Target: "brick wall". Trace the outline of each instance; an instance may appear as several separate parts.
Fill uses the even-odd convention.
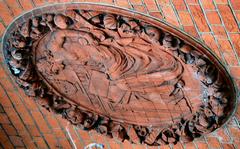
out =
[[[0,148],[72,148],[76,147],[81,149],[86,145],[92,142],[103,143],[107,149],[116,149],[120,148],[124,149],[139,148],[158,148],[160,147],[153,147],[137,145],[133,145],[127,142],[121,143],[105,137],[100,136],[94,132],[87,132],[83,131],[78,128],[71,125],[65,120],[58,115],[54,115],[38,105],[34,100],[24,95],[23,91],[17,87],[15,83],[11,80],[4,64],[2,54],[0,56]],[[158,18],[171,24],[197,38],[209,46],[219,57],[227,67],[240,88],[240,34],[239,30],[240,24],[240,1],[238,0],[157,0],[91,0],[83,2],[90,2],[103,3],[127,8],[147,14]],[[160,148],[196,148],[202,149],[207,148],[239,148],[240,144],[240,109],[239,107],[235,115],[226,126],[211,134],[198,139],[191,143],[186,144],[180,143],[174,146],[164,146]],[[47,5],[51,3],[70,1],[68,0],[0,0],[0,43],[1,37],[5,29],[11,22],[14,18],[31,9],[38,6]]]

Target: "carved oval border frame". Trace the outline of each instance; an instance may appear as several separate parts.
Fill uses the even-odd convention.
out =
[[[239,92],[235,83],[227,70],[224,65],[219,59],[211,50],[211,49],[201,42],[183,31],[157,18],[138,12],[124,8],[113,6],[115,5],[110,5],[85,2],[73,2],[69,3],[65,3],[51,4],[47,6],[45,6],[39,7],[29,11],[14,19],[12,23],[8,26],[4,33],[2,42],[1,46],[3,53],[5,59],[6,54],[4,50],[4,44],[9,37],[8,33],[20,24],[33,17],[36,16],[46,13],[53,13],[60,12],[64,10],[72,9],[93,10],[105,10],[106,13],[121,14],[121,16],[126,16],[132,18],[137,18],[137,19],[148,23],[154,26],[156,26],[162,30],[168,32],[184,41],[185,42],[190,45],[202,52],[210,59],[211,59],[213,64],[217,64],[218,66],[219,71],[223,74],[227,82],[227,84],[231,85],[230,88],[233,91],[234,95],[232,95],[234,101],[233,108],[230,113],[224,120],[224,122],[220,125],[223,125],[227,123],[234,114],[237,108]],[[212,131],[216,131],[219,127],[216,129]],[[6,58],[4,62],[7,62]],[[53,9],[48,9],[51,8]],[[119,129],[121,128],[116,128]]]

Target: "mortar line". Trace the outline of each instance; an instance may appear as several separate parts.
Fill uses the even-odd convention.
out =
[[[240,29],[240,22],[239,24],[237,18],[234,8],[233,10],[232,2],[231,4],[230,0],[228,0],[228,4],[232,13],[237,24],[239,29]]]
[[[83,146],[87,145],[85,144],[83,138],[82,139],[81,134],[80,136],[76,129],[80,129],[77,127],[73,127],[74,132],[77,136]]]
[[[164,14],[162,8],[161,9],[162,5],[161,7],[157,0],[154,0],[157,7],[159,11],[158,12],[162,15],[162,19],[160,20],[165,20],[166,19]],[[160,18],[159,17],[159,19],[160,19]]]
[[[202,40],[200,41],[203,42],[203,40],[200,35],[199,32],[200,34],[200,32],[197,26],[196,21],[195,21],[191,11],[188,4],[187,4],[186,0],[183,0],[187,9],[187,10],[189,13],[193,22],[193,24],[195,28],[197,31],[197,33],[199,37],[198,39]]]
[[[214,34],[211,24],[208,19],[204,10],[201,0],[198,0],[200,7],[203,13],[209,27],[211,31],[211,33],[213,37],[215,42],[218,43],[218,41],[214,35]],[[221,56],[222,60],[224,60],[224,64],[226,65],[227,64],[226,61],[225,57],[223,55],[222,51],[220,51],[220,45],[218,44],[216,44],[218,48],[219,49],[217,49]]]
[[[34,141],[34,138],[29,131],[28,126],[27,128],[22,118],[18,112],[17,113],[16,107],[13,103],[13,102],[9,96],[6,89],[4,87],[0,82],[0,85],[6,94],[6,95],[11,103],[12,104],[12,108],[14,112],[15,111],[22,123],[24,127],[29,134],[29,135]],[[34,143],[37,148],[37,145],[35,141],[34,142]],[[12,123],[10,119],[9,119],[10,121]],[[15,127],[13,124],[14,128],[15,128]],[[9,115],[8,117],[9,118]]]
[[[37,129],[40,133],[40,134],[44,141],[47,145],[49,147],[47,142],[46,142],[45,138],[38,125],[37,124],[37,123],[32,115],[31,110],[27,108],[25,101],[21,95],[18,95],[19,98],[23,104],[23,105],[33,121]],[[4,79],[8,79],[10,81],[14,88],[13,91],[16,92],[14,93],[19,92],[17,87],[16,86],[16,85],[13,81],[11,77],[8,76],[8,77]],[[21,119],[23,124],[25,124],[19,113],[17,112],[16,107],[11,100],[10,100],[12,104],[14,108],[14,109],[18,115],[20,119]],[[7,70],[6,71],[5,67],[1,67],[4,68],[5,71],[8,75],[9,71],[8,73]],[[30,135],[31,137],[31,133],[29,133]],[[27,130],[28,130],[28,129],[26,126]],[[34,137],[33,138],[35,141]],[[10,97],[8,98],[10,99]],[[34,100],[33,102],[35,102]]]
[[[74,148],[75,149],[77,149],[75,142],[75,140],[73,140],[73,139],[70,132],[69,133],[68,125],[69,127],[69,123],[68,121],[67,126],[65,126],[65,130],[66,130],[68,137],[69,135],[70,141],[71,143]]]
[[[179,22],[179,26],[177,27],[180,28],[182,30],[184,30],[183,26],[180,20],[180,17],[172,1],[173,0],[170,0],[170,5],[172,8],[176,17],[178,22]]]
[[[216,3],[215,2],[214,0],[213,3],[220,18],[220,20],[223,26],[227,36],[228,40],[229,41],[235,56],[237,58],[238,66],[240,62],[240,61],[238,56],[236,52],[236,50],[230,37],[229,33],[226,29],[226,27],[224,23],[223,19],[220,13]],[[227,69],[230,73],[230,70],[228,66]],[[230,66],[232,65],[228,65]]]

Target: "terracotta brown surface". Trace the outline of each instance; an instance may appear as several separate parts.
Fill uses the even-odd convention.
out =
[[[130,144],[126,141],[122,143],[112,139],[99,135],[93,131],[82,131],[77,127],[68,124],[66,120],[62,119],[60,115],[55,115],[36,104],[33,97],[29,98],[23,93],[9,77],[9,71],[5,69],[5,63],[1,62],[0,73],[0,80],[2,97],[0,95],[0,116],[1,120],[0,135],[0,146],[7,148],[17,147],[32,148],[68,148],[73,147],[82,148],[89,143],[94,142],[103,143],[106,148],[160,148],[154,147]],[[179,0],[165,1],[142,1],[130,0],[110,1],[102,0],[97,2],[128,8],[154,16],[173,25],[178,28],[194,36],[212,48],[231,73],[238,85],[239,76],[238,63],[239,63],[237,54],[239,50],[237,43],[239,29],[236,29],[239,22],[237,2],[233,1],[214,0],[212,1],[183,1]],[[163,148],[237,148],[239,141],[239,126],[238,124],[239,112],[237,112],[230,122],[222,128],[210,134],[194,140],[193,143],[186,143],[180,142],[175,145],[163,146]],[[27,10],[42,5],[48,5],[56,1],[42,1],[30,0],[26,3],[22,1],[14,2],[10,0],[6,0],[0,3],[1,7],[0,20],[0,35],[4,31],[8,24],[16,17]],[[199,31],[200,24],[195,22],[207,22],[208,29]],[[225,24],[230,24],[234,30],[230,30],[226,29]],[[204,17],[197,17],[199,13]],[[222,17],[222,14],[223,14],[229,17]],[[194,8],[202,8],[196,10]]]
[[[85,130],[95,130],[100,133],[121,141],[128,140],[133,143],[139,143],[157,146],[158,145],[175,144],[179,141],[188,142],[204,134],[211,132],[221,126],[230,116],[234,111],[236,100],[236,91],[233,83],[227,72],[216,58],[203,46],[191,38],[168,25],[140,15],[133,18],[130,12],[111,7],[86,4],[68,4],[66,9],[62,9],[60,4],[55,6],[56,11],[41,13],[38,8],[32,12],[36,15],[31,19],[29,12],[16,20],[8,29],[3,41],[3,47],[6,61],[19,86],[24,89],[27,96],[36,96],[40,104],[49,110],[60,114],[72,123]],[[95,11],[99,9],[109,10],[104,12]],[[50,10],[47,6],[42,10]],[[77,7],[83,8],[78,11]]]

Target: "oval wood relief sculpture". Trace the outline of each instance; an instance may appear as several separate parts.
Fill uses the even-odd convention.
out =
[[[141,143],[151,145],[160,145],[172,143],[176,143],[180,140],[188,142],[202,135],[213,131],[225,123],[234,110],[236,101],[236,91],[233,83],[227,72],[213,54],[196,40],[164,23],[148,17],[122,9],[99,5],[87,4],[60,4],[36,9],[20,17],[8,28],[3,41],[3,51],[8,66],[16,81],[25,91],[27,95],[41,97],[36,100],[49,110],[59,113],[73,124],[87,130],[95,130],[100,133],[121,141],[128,140],[133,143]]]

